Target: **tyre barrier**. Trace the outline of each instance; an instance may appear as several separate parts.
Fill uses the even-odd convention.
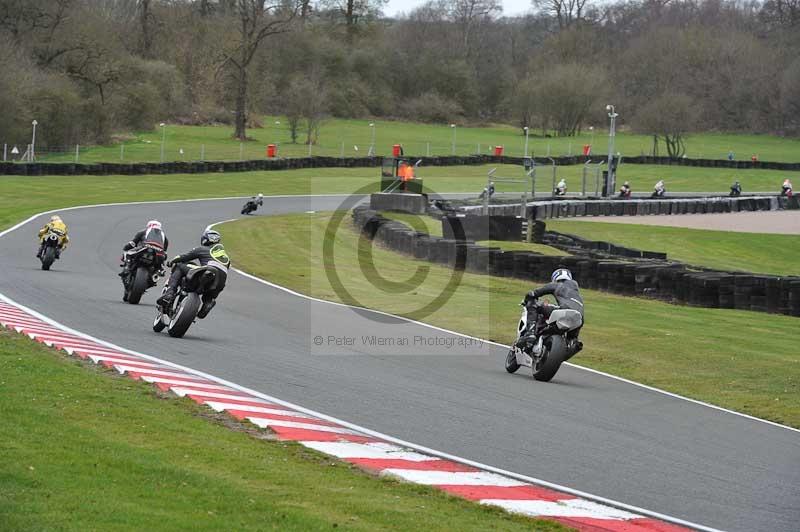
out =
[[[523,232],[523,218],[516,216],[488,216],[468,214],[464,215],[450,214],[441,218],[442,232],[445,238],[456,238],[455,235],[464,235],[464,239],[473,241],[484,240],[521,241]]]
[[[535,220],[544,220],[558,218],[592,216],[672,215],[767,211],[800,209],[800,197],[753,196],[749,197],[705,197],[662,199],[605,200],[595,199],[568,200],[558,199],[532,202],[527,205],[526,217]],[[520,212],[520,203],[493,205],[489,205],[489,216],[517,216]],[[482,212],[483,207],[479,205],[461,205],[460,210],[466,213]]]
[[[96,164],[35,162],[31,163],[0,162],[0,175],[26,175],[30,176],[51,175],[125,175],[263,171],[309,168],[334,168],[379,167],[383,157],[340,157],[312,156],[314,157],[260,159],[234,162],[222,161],[204,161],[149,163],[100,163]],[[625,164],[668,165],[741,169],[764,169],[790,171],[800,171],[800,163],[736,161],[704,159],[671,159],[667,157],[636,156],[625,158]],[[461,166],[493,164],[525,165],[525,157],[482,155],[465,156],[406,156],[410,160],[420,160],[423,166]],[[542,165],[575,165],[588,163],[592,156],[575,155],[552,158],[546,157],[532,157],[534,163]]]
[[[375,240],[389,249],[415,258],[451,267],[459,265],[471,273],[513,278],[537,283],[548,282],[552,271],[560,267],[569,267],[580,286],[630,296],[642,296],[679,304],[711,308],[734,309],[800,316],[800,277],[792,276],[783,277],[740,272],[729,272],[689,267],[685,264],[667,261],[663,253],[639,251],[603,242],[587,241],[571,235],[545,233],[545,243],[572,252],[571,256],[551,256],[528,251],[505,251],[499,248],[479,245],[472,239],[442,238],[411,230],[405,224],[385,218],[378,211],[362,206],[352,210],[353,225],[366,237]]]

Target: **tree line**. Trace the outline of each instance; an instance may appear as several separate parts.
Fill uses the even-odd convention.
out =
[[[653,136],[653,153],[678,157],[683,153],[683,135],[692,131],[733,131],[800,135],[800,0],[621,0],[611,3],[588,0],[533,0],[530,14],[504,17],[499,0],[433,0],[401,16],[389,18],[382,13],[385,0],[0,0],[0,142],[27,138],[32,118],[42,123],[37,142],[51,146],[106,142],[129,131],[149,130],[162,121],[187,124],[230,124],[234,138],[247,139],[247,128],[260,127],[259,117],[269,113],[286,116],[294,142],[315,143],[325,117],[377,117],[460,124],[511,123],[543,135],[571,136],[585,128],[606,123],[605,103],[615,103],[622,127]]]

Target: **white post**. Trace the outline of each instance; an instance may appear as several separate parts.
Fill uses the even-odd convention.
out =
[[[79,161],[79,144],[76,144],[75,153],[75,163],[76,165]]]
[[[32,136],[32,140],[30,152],[29,159],[32,163],[35,158],[35,151],[36,129],[37,124],[38,126],[38,121],[34,119],[32,122],[33,129]]]
[[[243,144],[244,143],[240,142],[239,147],[239,161],[243,161]]]
[[[618,115],[615,111],[614,105],[607,105],[606,108],[610,122],[609,134],[608,161],[607,172],[608,170],[608,186],[604,193],[610,195],[616,190],[615,185],[615,176],[612,169],[615,134],[615,122]]]
[[[202,163],[205,159],[204,152],[205,147],[203,143],[201,146],[200,156],[200,160]]]
[[[429,157],[430,157],[430,142],[427,142],[426,145],[426,156]]]
[[[525,125],[524,129],[525,133],[525,138],[524,157],[528,157],[529,134],[529,127]]]
[[[341,142],[340,153],[340,157],[344,157],[345,146],[344,145],[344,141]]]
[[[453,132],[452,143],[452,155],[456,155],[456,124],[450,124],[450,126]]]
[[[166,129],[165,128],[166,124],[162,122],[160,126],[162,130],[162,136],[160,154],[160,162],[163,163],[164,161],[165,138],[165,136]]]
[[[308,146],[308,157],[311,157],[312,155],[312,143],[313,142],[309,141]]]
[[[120,160],[123,161],[124,161],[124,144],[121,144],[120,147]]]
[[[371,157],[375,155],[375,145],[376,135],[375,124],[376,123],[372,122],[368,124],[371,129],[371,142],[368,154]]]
[[[7,158],[7,144],[4,143],[3,160],[3,162],[5,162]]]

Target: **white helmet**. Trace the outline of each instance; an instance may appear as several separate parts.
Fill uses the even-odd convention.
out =
[[[552,274],[551,279],[552,282],[558,282],[568,280],[572,280],[573,278],[571,273],[568,269],[563,268],[555,270]]]
[[[146,226],[148,230],[153,229],[158,229],[158,230],[162,229],[162,225],[160,221],[156,220],[151,220],[147,222],[147,226]]]
[[[261,193],[260,193],[256,196],[259,198],[263,198],[263,194]]]
[[[58,215],[54,215],[50,217],[50,222],[61,222],[62,220],[60,216]]]

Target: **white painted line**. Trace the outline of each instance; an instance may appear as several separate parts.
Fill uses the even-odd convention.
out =
[[[479,503],[502,507],[508,511],[533,516],[574,517],[602,519],[628,520],[639,518],[641,516],[581,499],[571,499],[554,502],[541,500],[517,500],[495,499],[483,499]]]
[[[207,389],[211,389],[226,390],[231,388],[214,384],[213,381],[197,381],[165,378],[161,377],[144,376],[140,379],[146,382],[154,384],[165,384],[188,387],[195,386],[200,386]]]
[[[121,358],[92,354],[88,357],[96,363],[105,362],[109,362],[115,365],[118,364],[128,364],[135,363],[139,365],[151,368],[161,367],[158,364],[150,362],[142,362],[135,360],[127,358]]]
[[[429,485],[458,485],[481,486],[501,486],[505,487],[520,486],[525,486],[527,483],[506,476],[484,471],[468,472],[431,471],[421,470],[399,469],[383,469],[380,474],[395,476],[414,483]]]
[[[300,441],[301,444],[305,446],[326,454],[343,459],[354,458],[377,459],[399,459],[420,462],[429,461],[436,458],[431,456],[415,452],[389,443],[377,442],[368,443],[334,442]]]
[[[184,377],[191,377],[192,375],[185,372],[166,371],[135,367],[120,364],[122,365],[116,365],[115,368],[119,373],[123,374],[127,372],[131,372],[139,374],[168,376],[177,378]],[[166,366],[168,365],[164,364],[162,365]]]

